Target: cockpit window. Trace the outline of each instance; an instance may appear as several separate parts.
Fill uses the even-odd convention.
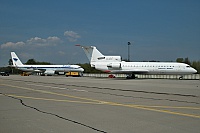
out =
[[[191,66],[186,66],[188,68]]]

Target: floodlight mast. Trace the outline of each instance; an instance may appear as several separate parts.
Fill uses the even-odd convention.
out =
[[[130,48],[131,42],[128,42],[128,62],[130,62]]]

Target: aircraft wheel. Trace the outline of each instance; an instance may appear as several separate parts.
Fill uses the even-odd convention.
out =
[[[181,76],[180,75],[179,80],[182,80],[183,78],[183,76]]]
[[[135,79],[136,77],[133,73],[131,77],[133,79]]]
[[[137,77],[133,74],[129,75],[125,78],[128,79],[135,79]]]

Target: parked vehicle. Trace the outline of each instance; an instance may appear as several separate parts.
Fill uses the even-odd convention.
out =
[[[7,72],[0,72],[1,75],[4,76],[9,76],[9,73]]]
[[[67,72],[66,75],[66,77],[70,76],[75,77],[81,77],[82,75],[82,73],[80,72]]]

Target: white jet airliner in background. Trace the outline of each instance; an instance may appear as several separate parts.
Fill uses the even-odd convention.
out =
[[[18,57],[15,53],[16,52],[11,52],[12,62],[13,62],[13,66],[23,71],[32,72],[40,73],[48,75],[53,75],[57,72],[71,72],[69,71],[78,72],[82,72],[85,70],[78,65],[26,65],[22,64],[22,63]]]
[[[159,74],[163,74],[180,75],[180,79],[181,79],[183,75],[192,74],[198,72],[193,68],[189,66],[190,65],[184,63],[170,62],[126,62],[121,60],[121,56],[106,56],[101,53],[93,46],[87,46],[75,45],[77,46],[81,46],[83,49],[90,62],[92,68],[93,66],[94,68],[108,73],[112,73],[117,74],[119,73],[128,75],[127,78],[135,78],[135,74],[155,74],[155,75]]]

